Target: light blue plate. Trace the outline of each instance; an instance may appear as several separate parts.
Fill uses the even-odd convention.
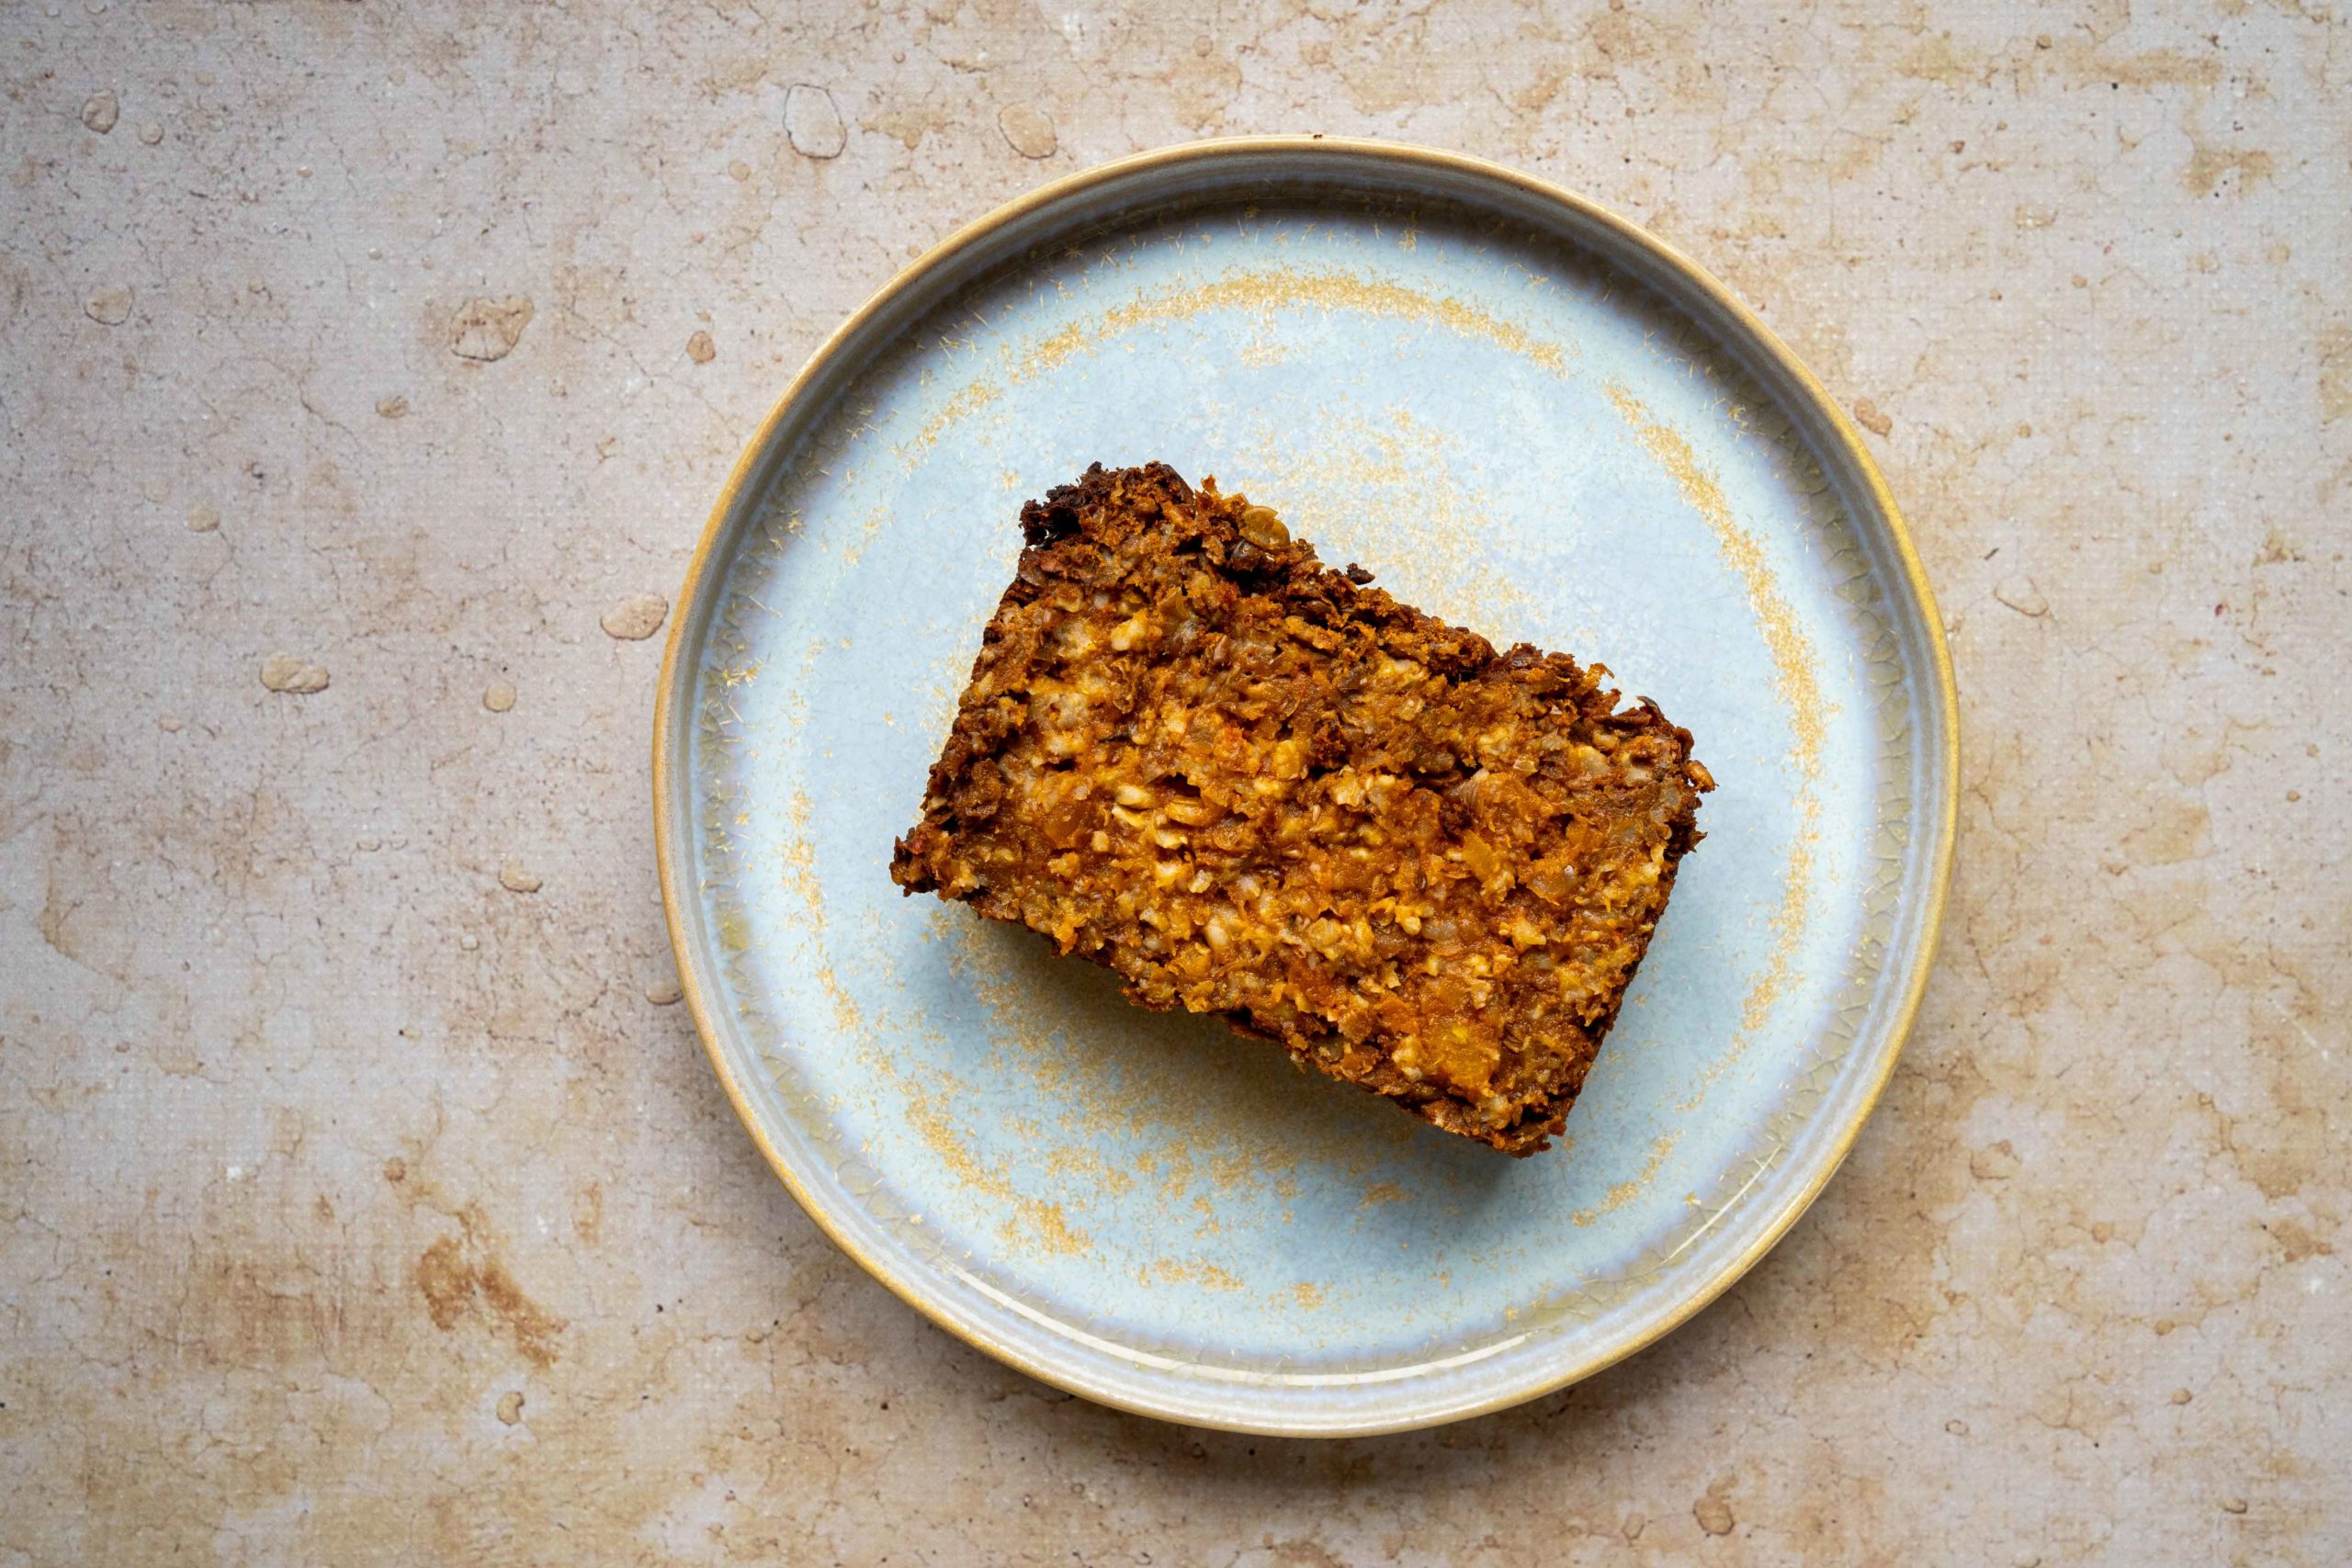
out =
[[[1574,1380],[1656,1338],[1726,1286],[1784,1231],[1844,1156],[1889,1072],[1924,978],[1942,900],[1953,824],[1955,711],[1939,622],[1886,491],[1835,405],[1751,315],[1690,264],[1590,204],[1488,164],[1385,145],[1277,138],[1179,148],[1069,178],[958,234],[897,280],[827,344],[762,428],[723,496],[692,568],[665,665],[655,754],[661,870],[685,987],[722,1079],[761,1146],[820,1224],[892,1289],[950,1330],[1051,1382],[1106,1403],[1211,1427],[1296,1434],[1356,1433],[1430,1424],[1503,1406]],[[1446,1135],[1209,1021],[1131,1008],[1107,974],[933,898],[903,899],[887,874],[1019,545],[1018,507],[1086,468],[1157,459],[1272,504],[1331,562],[1362,561],[1398,597],[1507,644],[1522,639],[1601,663],[1688,728],[1717,781],[1667,917],[1558,1147],[1521,1162]]]

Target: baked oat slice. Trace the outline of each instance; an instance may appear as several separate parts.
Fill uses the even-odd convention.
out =
[[[1048,935],[1061,951],[1109,965],[1143,1006],[1219,1014],[1240,1032],[1281,1043],[1298,1061],[1379,1093],[1442,1128],[1524,1156],[1559,1132],[1667,904],[1709,774],[1690,755],[1691,739],[1645,699],[1621,710],[1605,669],[1522,645],[1498,654],[1484,638],[1397,603],[1358,567],[1330,570],[1267,509],[1156,464],[1088,474],[1022,510],[1026,547],[985,636],[916,825],[896,846],[891,875],[906,892],[932,891]]]

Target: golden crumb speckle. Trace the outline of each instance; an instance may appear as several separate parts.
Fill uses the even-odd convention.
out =
[[[1589,1226],[1603,1214],[1613,1212],[1637,1197],[1655,1179],[1679,1141],[1679,1132],[1668,1132],[1655,1140],[1640,1171],[1628,1180],[1612,1185],[1599,1204],[1577,1211],[1570,1218],[1578,1227]]]
[[[1006,1211],[999,1225],[999,1238],[1008,1247],[1062,1256],[1079,1255],[1091,1247],[1090,1237],[1072,1224],[1061,1204],[1021,1191],[1002,1170],[978,1158],[944,1107],[951,1099],[938,1085],[915,1082],[874,1044],[865,1015],[831,964],[820,960],[808,971],[832,1007],[837,1045],[854,1052],[902,1099],[905,1122],[956,1182],[996,1201]],[[786,799],[786,831],[776,848],[783,886],[797,897],[811,940],[821,948],[826,924],[825,908],[808,835],[813,810],[807,793],[796,789]]]
[[[1280,310],[1316,309],[1422,321],[1463,337],[1487,342],[1556,375],[1567,374],[1567,355],[1561,345],[1537,337],[1519,325],[1452,296],[1433,295],[1396,283],[1346,273],[1279,270],[1243,273],[1206,283],[1147,295],[1047,335],[1006,374],[1005,385],[1021,385],[1140,328],[1182,321],[1216,310],[1253,310],[1269,317]],[[1002,397],[1002,388],[994,380],[975,378],[949,396],[903,449],[910,454],[930,449],[946,429]],[[1409,251],[1418,240],[1409,229],[1399,243]],[[1265,362],[1281,357],[1281,350],[1267,349]]]
[[[1137,1270],[1138,1280],[1148,1284],[1188,1284],[1203,1290],[1220,1292],[1238,1292],[1246,1288],[1243,1281],[1227,1269],[1203,1259],[1163,1259],[1155,1262],[1148,1270]]]
[[[1089,1236],[1071,1226],[1060,1204],[1023,1194],[1001,1172],[976,1159],[953,1124],[927,1092],[906,1083],[901,1076],[885,1066],[882,1070],[907,1096],[907,1122],[957,1181],[1009,1206],[1012,1212],[1000,1225],[1000,1237],[1012,1246],[1030,1245],[1048,1254],[1068,1256],[1084,1253],[1091,1246]]]
[[[1811,893],[1812,846],[1818,839],[1821,809],[1817,788],[1826,726],[1826,710],[1812,643],[1779,587],[1769,560],[1755,536],[1739,525],[1713,476],[1702,466],[1684,434],[1655,417],[1628,389],[1613,384],[1606,389],[1614,407],[1714,534],[1724,559],[1740,577],[1776,670],[1775,687],[1791,724],[1793,759],[1801,776],[1799,826],[1789,852],[1781,907],[1773,918],[1774,947],[1742,1006],[1741,1037],[1702,1075],[1702,1087],[1740,1053],[1747,1039],[1763,1025],[1792,973]]]
[[[1432,296],[1404,286],[1341,272],[1259,271],[1143,297],[1105,312],[1096,322],[1069,325],[1039,344],[1021,367],[1017,378],[1024,380],[1057,367],[1078,354],[1140,327],[1182,320],[1214,310],[1272,310],[1310,308],[1427,321],[1464,337],[1485,340],[1560,375],[1567,370],[1562,347],[1537,338],[1517,325],[1450,296]]]
[[[1497,570],[1481,544],[1484,519],[1476,479],[1448,433],[1396,406],[1372,416],[1328,416],[1315,443],[1299,443],[1288,423],[1271,419],[1257,424],[1236,446],[1236,464],[1255,487],[1284,497],[1284,513],[1299,532],[1331,546],[1343,536],[1363,540],[1367,555],[1379,548],[1380,584],[1408,603],[1462,625],[1477,624],[1506,644],[1541,625],[1543,607],[1520,579]]]

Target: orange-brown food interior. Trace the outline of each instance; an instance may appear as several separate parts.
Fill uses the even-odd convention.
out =
[[[1504,653],[1319,563],[1271,511],[1153,467],[1091,475],[1023,513],[1032,543],[988,633],[918,827],[900,844],[892,874],[910,890],[933,888],[1114,967],[1145,1005],[1221,1013],[1329,1073],[1388,1094],[1440,1125],[1523,1154],[1558,1129],[1662,911],[1707,778],[1680,732],[1645,704],[1619,714],[1603,670],[1522,646]]]

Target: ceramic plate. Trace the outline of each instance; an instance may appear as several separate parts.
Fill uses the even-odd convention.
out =
[[[766,1156],[823,1229],[892,1290],[952,1332],[1049,1382],[1108,1404],[1213,1427],[1333,1436],[1422,1426],[1498,1408],[1571,1382],[1655,1339],[1727,1286],[1787,1228],[1843,1157],[1893,1066],[1932,951],[1953,833],[1955,709],[1939,623],[1893,504],[1849,424],[1812,378],[1717,282],[1628,223],[1554,187],[1469,159],[1379,144],[1280,138],[1180,147],[1069,177],[967,229],[919,261],[833,335],[765,421],[724,491],[691,567],[662,673],[654,768],[662,881],[688,998],[724,1086]],[[1019,545],[1017,508],[1087,467],[1155,459],[1271,503],[1330,561],[1363,561],[1400,598],[1507,645],[1522,639],[1600,662],[1687,728],[1719,784],[1627,1005],[1554,1150],[1521,1162],[1449,1136],[1210,1021],[1129,1007],[1107,973],[931,897],[903,899],[887,874]]]

